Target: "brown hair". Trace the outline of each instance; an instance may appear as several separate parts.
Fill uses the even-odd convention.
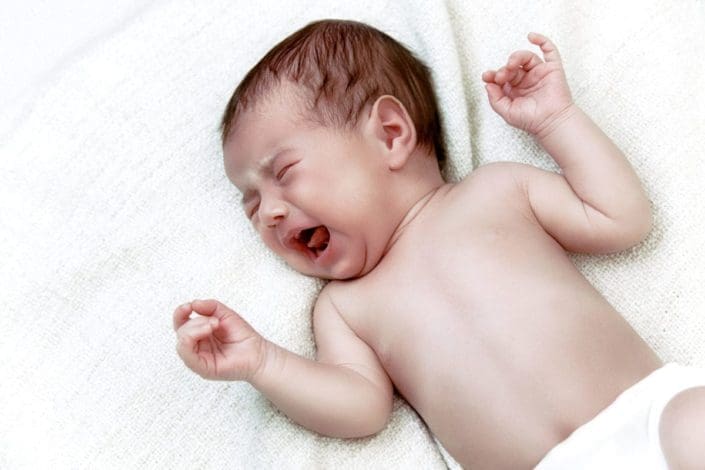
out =
[[[302,87],[308,103],[308,113],[314,122],[340,129],[353,129],[364,107],[384,94],[394,95],[403,104],[415,124],[418,146],[435,152],[441,167],[444,160],[439,117],[431,79],[430,69],[418,59],[404,46],[386,34],[370,26],[355,21],[324,20],[311,23],[292,34],[271,49],[245,76],[235,90],[226,108],[221,122],[222,140],[224,145],[241,112],[254,105],[284,79]]]

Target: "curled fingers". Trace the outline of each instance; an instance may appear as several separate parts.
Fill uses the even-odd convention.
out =
[[[540,47],[546,62],[561,62],[561,58],[557,48],[550,39],[545,36],[538,33],[533,32],[528,34],[528,38],[530,42]]]

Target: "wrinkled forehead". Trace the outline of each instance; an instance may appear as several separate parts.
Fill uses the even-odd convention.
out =
[[[310,122],[305,116],[305,108],[300,96],[285,88],[276,90],[239,114],[223,146],[223,151],[225,170],[228,178],[236,184],[237,176],[248,169],[258,167],[278,149],[288,144],[291,140],[311,126]]]

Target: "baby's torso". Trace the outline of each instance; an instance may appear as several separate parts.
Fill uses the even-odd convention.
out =
[[[506,182],[495,183],[472,177],[457,185],[442,186],[404,232],[377,268],[363,278],[330,286],[337,307],[355,332],[375,350],[400,394],[416,409],[442,443],[461,464],[478,468],[520,468],[536,464],[547,451],[610,403],[622,391],[659,366],[659,360],[633,330],[576,269],[559,244],[538,225],[519,189]]]

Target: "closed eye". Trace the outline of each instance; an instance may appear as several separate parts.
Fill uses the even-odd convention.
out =
[[[290,168],[294,166],[294,165],[299,162],[296,162],[289,164],[282,168],[276,175],[277,182],[278,181],[282,181],[283,178]]]
[[[253,204],[248,208],[247,208],[246,212],[249,219],[252,219],[257,212],[259,208],[259,202]]]

